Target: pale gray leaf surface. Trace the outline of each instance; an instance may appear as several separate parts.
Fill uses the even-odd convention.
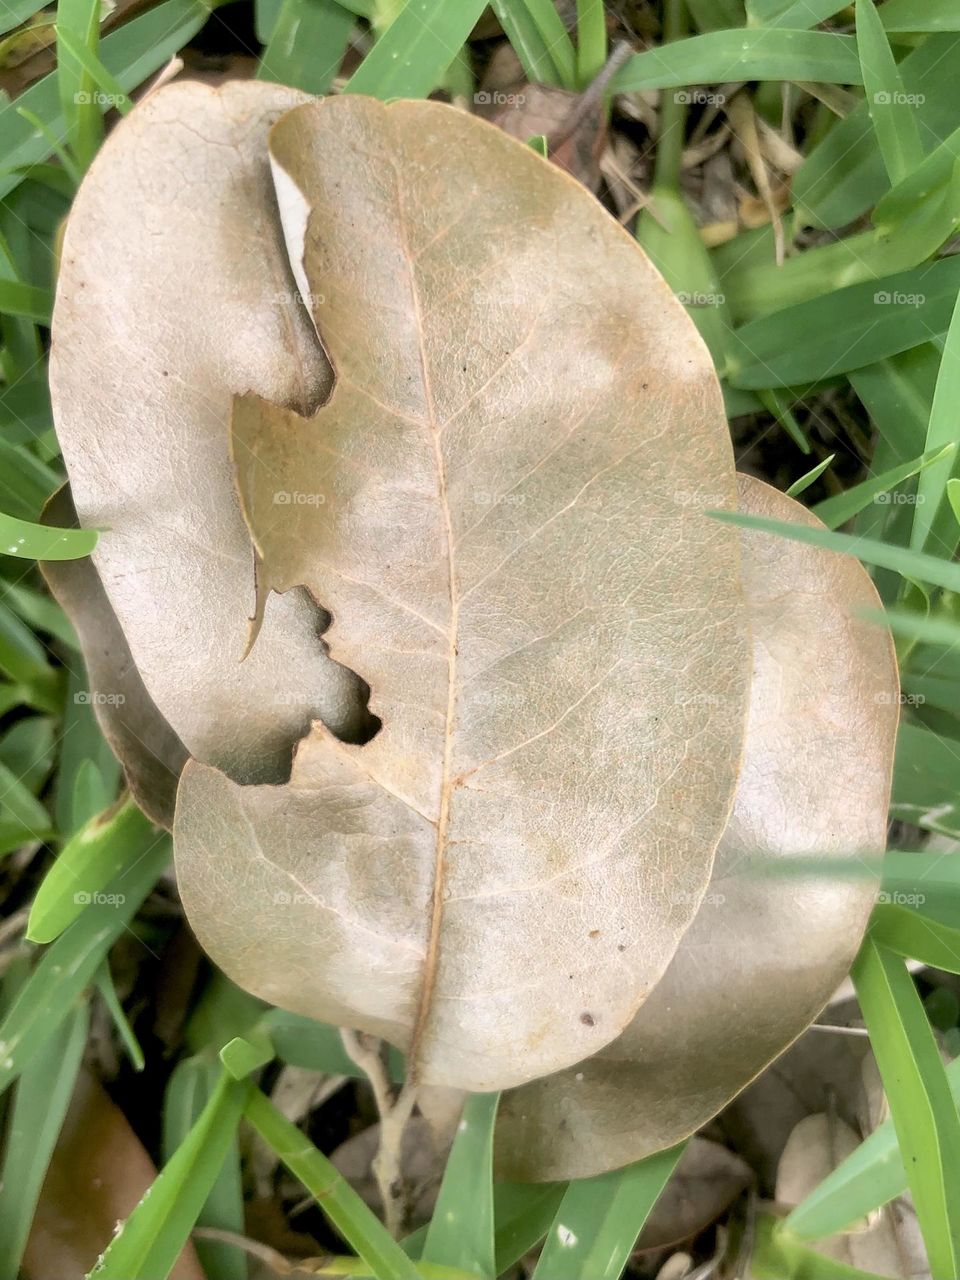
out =
[[[252,551],[236,499],[229,457],[229,422],[233,394],[251,390],[306,412],[329,393],[329,368],[298,299],[284,251],[266,151],[268,129],[278,115],[307,96],[286,88],[255,82],[229,82],[218,89],[191,83],[172,84],[152,95],[113,131],[80,187],[65,233],[54,317],[50,378],[55,420],[81,525],[105,529],[92,558],[149,693],[192,754],[246,781],[276,781],[288,776],[291,748],[316,715],[343,731],[356,713],[357,681],[328,659],[317,634],[326,620],[302,591],[271,600],[256,647],[242,663],[254,601]]]
[[[804,1029],[829,999],[854,957],[876,895],[873,881],[759,877],[750,856],[843,855],[882,849],[885,839],[892,755],[899,708],[897,670],[888,634],[858,617],[857,610],[879,607],[871,581],[857,560],[752,531],[743,534],[744,588],[753,631],[753,676],[743,768],[731,820],[717,853],[713,878],[699,913],[658,987],[622,1036],[590,1060],[503,1097],[499,1112],[496,1157],[501,1178],[545,1180],[589,1176],[668,1148],[703,1125]],[[799,504],[752,477],[740,476],[740,509],[776,519],[818,524]]]
[[[495,128],[442,104],[340,97],[290,111],[271,132],[272,159],[290,260],[337,376],[331,400],[312,417],[254,394],[237,399],[233,447],[243,507],[263,563],[262,587],[285,591],[303,584],[331,615],[330,653],[367,681],[382,730],[364,747],[342,744],[321,726],[301,745],[288,788],[240,788],[212,769],[188,765],[177,804],[177,863],[184,900],[200,941],[234,980],[287,1008],[383,1034],[407,1050],[417,1080],[485,1091],[520,1083],[578,1060],[616,1037],[657,982],[699,905],[732,801],[745,717],[748,656],[739,585],[738,541],[704,509],[735,504],[733,466],[720,393],[709,356],[682,309],[636,244],[574,180]],[[297,490],[304,500],[278,504],[276,494]]]

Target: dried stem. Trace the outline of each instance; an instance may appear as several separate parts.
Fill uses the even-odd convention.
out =
[[[416,1086],[407,1081],[398,1093],[394,1092],[382,1053],[382,1042],[349,1029],[340,1029],[346,1055],[364,1072],[370,1083],[380,1118],[380,1132],[378,1152],[372,1163],[372,1169],[384,1208],[384,1218],[387,1228],[395,1239],[402,1233],[406,1212],[406,1198],[402,1167],[402,1145],[404,1133],[416,1101]]]

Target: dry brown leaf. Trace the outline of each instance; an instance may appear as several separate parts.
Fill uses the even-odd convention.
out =
[[[80,522],[106,529],[92,558],[148,693],[191,753],[246,781],[276,781],[288,776],[291,747],[318,714],[339,731],[348,731],[357,714],[357,681],[327,659],[317,635],[326,620],[301,591],[271,601],[257,647],[242,663],[253,602],[252,551],[235,496],[227,445],[233,393],[251,390],[308,413],[329,391],[329,367],[313,335],[286,261],[266,155],[267,132],[278,115],[307,96],[289,89],[255,82],[231,82],[217,90],[193,83],[171,84],[153,94],[114,130],[91,167],[74,202],[65,235],[54,316],[50,379],[56,425]]]
[[[695,1136],[686,1147],[674,1172],[654,1206],[637,1243],[637,1250],[644,1251],[673,1246],[692,1239],[721,1216],[752,1180],[752,1173],[744,1160],[721,1144]]]
[[[782,264],[785,251],[783,228],[780,214],[789,202],[789,188],[781,184],[776,194],[771,186],[766,157],[761,143],[756,114],[752,100],[747,92],[740,92],[732,97],[725,107],[726,113],[738,142],[744,154],[759,195],[759,202],[773,228],[775,245],[775,257],[778,265]],[[749,226],[762,224],[750,222],[748,213],[749,201],[744,199],[741,203],[741,219]]]
[[[493,94],[494,109],[490,119],[511,136],[525,142],[536,135],[546,138],[548,156],[551,161],[578,179],[590,190],[596,191],[600,181],[600,158],[606,145],[607,133],[605,106],[601,98],[585,100],[583,95],[554,86],[520,83],[507,92]]]
[[[816,1113],[801,1120],[792,1131],[780,1159],[777,1175],[775,1196],[777,1203],[788,1209],[795,1208],[848,1156],[856,1149],[860,1142],[858,1134],[836,1114]],[[864,1227],[867,1223],[859,1223],[857,1229]]]
[[[503,132],[442,104],[342,97],[292,110],[272,131],[272,161],[291,261],[337,375],[332,399],[311,418],[250,394],[236,401],[234,449],[241,498],[263,565],[261,587],[287,591],[303,583],[332,615],[331,653],[368,681],[383,730],[363,747],[341,744],[319,722],[300,746],[288,787],[239,787],[218,771],[190,762],[180,785],[175,845],[183,901],[204,947],[235,980],[280,1006],[383,1036],[408,1050],[417,1081],[483,1090],[520,1083],[578,1060],[614,1038],[658,980],[698,906],[736,781],[745,708],[746,654],[735,538],[703,510],[735,501],[729,441],[712,362],[685,314],[635,243],[580,185]],[[277,506],[275,494],[295,488],[312,500]]]
[[[729,827],[720,845],[711,886],[667,973],[623,1036],[587,1062],[505,1096],[499,1109],[497,1158],[501,1177],[555,1179],[591,1175],[666,1148],[700,1127],[803,1030],[828,1000],[856,952],[875,894],[873,883],[758,876],[750,856],[848,856],[856,850],[878,851],[884,844],[893,742],[897,723],[897,671],[888,635],[860,619],[857,610],[877,606],[873,583],[856,560],[749,530],[744,533],[744,584],[754,636],[754,669],[743,770]],[[740,507],[748,512],[813,525],[817,521],[797,503],[751,477],[741,476]]]
[[[501,1106],[498,1157],[507,1177],[564,1178],[598,1172],[674,1144],[709,1118],[796,1035],[832,994],[856,947],[873,894],[870,885],[757,877],[743,855],[835,854],[882,846],[896,712],[896,672],[888,639],[851,615],[876,596],[857,562],[708,520],[705,508],[734,506],[736,491],[722,399],[709,356],[685,314],[635,243],[574,180],[492,126],[438,103],[339,97],[286,109],[303,96],[262,84],[162,87],[119,126],[84,181],[67,234],[54,333],[53,398],[82,522],[105,528],[95,558],[106,599],[157,713],[193,754],[180,783],[174,838],[183,899],[200,942],[235,981],[280,1006],[387,1038],[406,1052],[415,1084],[513,1090]],[[798,504],[744,477],[739,500],[748,510],[810,521]],[[752,692],[739,556],[742,540],[754,642]],[[246,613],[254,611],[255,644],[243,663]],[[747,701],[750,737],[737,791]]]
[[[693,1260],[691,1256],[685,1253],[675,1253],[668,1259],[657,1273],[656,1280],[685,1280],[693,1269]]]
[[[84,1069],[81,1073],[43,1185],[23,1261],[25,1280],[84,1280],[113,1237],[118,1223],[126,1219],[155,1179],[157,1170],[124,1116],[92,1074]],[[192,1245],[187,1244],[170,1273],[171,1280],[206,1280]]]

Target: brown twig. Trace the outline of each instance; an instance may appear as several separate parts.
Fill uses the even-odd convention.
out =
[[[381,1042],[348,1029],[341,1029],[341,1038],[348,1057],[364,1072],[370,1083],[380,1118],[380,1133],[378,1150],[371,1167],[383,1203],[385,1224],[394,1238],[398,1238],[403,1228],[406,1209],[406,1199],[402,1165],[402,1144],[404,1132],[416,1101],[416,1087],[407,1081],[395,1095],[384,1061]]]

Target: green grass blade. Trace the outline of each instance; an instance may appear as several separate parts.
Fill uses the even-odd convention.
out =
[[[825,32],[774,29],[719,31],[693,37],[633,55],[613,79],[612,92],[632,92],[660,88],[677,88],[692,84],[721,83],[730,80],[802,80],[853,85],[863,81],[854,38]]]
[[[286,1166],[303,1184],[335,1227],[380,1280],[420,1280],[418,1269],[333,1165],[294,1124],[289,1121],[260,1090],[254,1088],[246,1108],[246,1119]]]
[[[63,727],[59,768],[56,779],[54,811],[59,831],[71,836],[117,797],[120,775],[119,764],[101,733],[94,710],[88,675],[81,661],[74,661],[69,668],[67,694],[63,711]],[[89,788],[84,792],[81,775],[92,773],[100,778],[99,792],[103,797],[102,802],[87,808]]]
[[[586,88],[603,68],[607,57],[607,38],[605,12],[603,0],[577,0],[577,67],[578,79],[581,89]]]
[[[783,1225],[799,1239],[812,1240],[821,1239],[839,1232],[906,1191],[907,1180],[892,1121],[885,1121],[844,1160],[789,1215]],[[954,1084],[955,1096],[960,1087],[959,1076]]]
[[[50,127],[33,112],[18,105],[17,114],[28,123],[41,135],[46,139],[49,149],[48,154],[56,156],[62,167],[62,172],[58,170],[60,177],[68,179],[71,187],[71,195],[79,185],[83,176],[82,170],[60,138],[53,131]],[[31,166],[31,172],[35,174],[39,170],[38,166]]]
[[[508,1271],[523,1257],[542,1241],[555,1218],[566,1189],[565,1183],[528,1184],[510,1183],[496,1183],[493,1189],[495,1233],[495,1275],[499,1276]],[[429,1227],[428,1223],[403,1239],[402,1246],[411,1257],[418,1259]]]
[[[491,6],[523,68],[527,78],[533,82],[552,85],[560,85],[562,81],[556,64],[539,30],[523,0],[492,0]]]
[[[931,555],[857,536],[732,512],[717,511],[709,513],[716,519],[742,527],[780,535],[797,541],[854,556],[868,564],[892,570],[907,579],[925,582],[956,592],[960,590],[960,565]]]
[[[807,29],[827,20],[848,6],[848,0],[747,0],[746,11],[751,26],[782,27],[792,29]]]
[[[556,67],[561,85],[569,89],[575,89],[577,85],[577,57],[572,43],[555,4],[550,0],[522,0],[533,23],[537,29],[553,62]]]
[[[5,602],[0,599],[0,669],[15,682],[23,684],[29,691],[30,704],[42,710],[56,712],[60,711],[59,676],[47,660],[45,651],[30,629],[16,616]]]
[[[347,1056],[339,1030],[327,1024],[279,1009],[273,1009],[263,1018],[261,1025],[270,1037],[278,1057],[287,1064],[303,1069],[356,1078],[362,1078],[362,1070]]]
[[[89,1010],[86,1002],[75,1006],[57,1028],[44,1047],[32,1060],[31,1069],[20,1081],[7,1126],[0,1186],[0,1276],[17,1276],[47,1168],[68,1108],[85,1047],[89,1025]]]
[[[219,1059],[229,1075],[236,1079],[242,1079],[258,1071],[272,1061],[277,1054],[268,1035],[261,1026],[253,1028],[243,1036],[235,1036],[219,1050]]]
[[[51,492],[60,485],[60,476],[48,466],[28,446],[11,444],[0,438],[0,501],[4,513],[29,524],[34,524]],[[21,529],[16,525],[0,525],[0,552],[17,555],[16,538],[25,535],[32,539],[34,531]],[[5,539],[9,531],[10,539]],[[6,551],[9,546],[14,551]]]
[[[768,260],[759,263],[748,257],[726,270],[721,280],[728,298],[731,312],[739,322],[766,315],[865,281],[873,281],[896,272],[906,272],[923,265],[951,238],[960,220],[960,164],[942,187],[935,188],[929,197],[912,207],[904,221],[889,231],[863,231],[789,257],[780,265]]]
[[[0,390],[0,429],[7,444],[14,445],[35,441],[37,437],[50,428],[52,421],[52,415],[46,378],[24,378],[16,385]]]
[[[946,495],[955,519],[960,527],[960,479],[952,478],[947,482],[946,489]]]
[[[922,452],[940,363],[940,352],[933,343],[925,343],[907,352],[851,372],[850,381],[881,436],[893,448],[896,462],[904,462]]]
[[[99,535],[98,530],[86,529],[60,529],[43,526],[0,512],[0,552],[20,558],[35,560],[73,560],[89,555],[96,545]]]
[[[284,0],[254,0],[255,29],[258,40],[265,46],[269,44]],[[374,6],[371,0],[337,0],[340,7],[352,12],[355,16],[371,19]]]
[[[356,20],[355,15],[334,0],[283,0],[268,44],[262,55],[257,71],[257,77],[298,88],[313,94],[324,94],[328,92],[343,60]]]
[[[830,297],[830,324],[824,324],[824,302],[817,297],[747,323],[735,332],[730,342],[727,375],[733,385],[749,389],[806,386],[879,361],[928,342],[947,331],[960,289],[960,258],[946,258],[921,267],[837,290]]]
[[[880,8],[880,14],[885,30],[892,33],[919,33],[950,32],[960,30],[960,0],[889,0]]]
[[[878,144],[891,184],[904,180],[924,159],[913,105],[906,92],[878,12],[873,0],[856,0],[856,21],[857,43],[869,113],[875,130]]]
[[[795,497],[807,490],[827,469],[835,459],[836,454],[831,454],[789,486],[785,493],[789,496]]]
[[[133,108],[133,104],[117,80],[103,64],[92,50],[85,46],[68,30],[58,29],[58,38],[64,47],[77,61],[94,86],[92,106],[96,112],[96,118],[101,119],[97,104],[100,108],[115,109],[121,114],[127,114]]]
[[[844,227],[868,212],[887,192],[890,186],[865,101],[852,112],[836,123],[812,149],[794,177],[792,187],[795,206],[802,212],[803,220],[817,227]],[[960,54],[960,36],[954,34],[934,35],[919,45],[897,65],[905,88],[915,104],[914,108],[924,145],[932,148],[960,127],[960,101],[954,92],[956,59]]]
[[[685,0],[685,6],[688,10],[696,28],[704,32],[746,26],[746,11],[743,0]]]
[[[48,943],[60,936],[90,903],[101,899],[106,886],[145,853],[161,837],[128,796],[111,811],[99,813],[68,841],[42,882],[32,904],[27,927],[27,937],[33,942]]]
[[[811,454],[812,448],[791,409],[792,399],[789,392],[783,395],[779,390],[768,389],[757,392],[759,401],[786,431],[805,455]]]
[[[190,1132],[122,1226],[91,1273],[88,1280],[128,1280],[135,1276],[166,1280],[192,1230],[230,1150],[252,1086],[247,1082],[235,1082],[224,1073],[219,1079],[207,1103]]]
[[[42,632],[52,637],[69,650],[79,653],[79,643],[74,630],[63,611],[50,597],[31,587],[18,583],[7,585],[0,593],[3,599],[32,630]]]
[[[960,973],[960,928],[955,927],[929,914],[898,904],[895,896],[888,902],[892,895],[882,894],[881,903],[871,920],[870,934],[877,944],[898,955],[918,960],[927,965],[953,973]],[[921,893],[913,893],[913,897],[926,897]]]
[[[8,315],[26,318],[49,327],[53,298],[50,290],[17,281],[5,280],[0,279],[0,310]]]
[[[825,1238],[841,1231],[906,1191],[908,1187],[906,1174],[892,1119],[888,1119],[879,1126],[814,1189],[788,1216],[784,1224],[797,1238],[809,1240]],[[954,1105],[960,1104],[960,1058],[946,1066],[946,1074]]]
[[[957,447],[952,443],[940,448],[935,448],[910,461],[868,479],[842,493],[823,500],[810,509],[830,530],[835,530],[865,509],[869,504],[878,500],[885,503],[891,491],[906,480],[943,459],[952,459]]]
[[[465,1103],[454,1144],[447,1162],[437,1203],[427,1234],[422,1256],[424,1260],[456,1268],[479,1277],[493,1277],[495,1273],[495,1250],[493,1176],[492,1170],[494,1130],[499,1094],[469,1094]]]
[[[71,834],[95,820],[112,802],[111,774],[104,774],[93,759],[86,758],[81,760],[73,778],[73,792],[71,800],[71,810],[73,826]]]
[[[53,823],[45,806],[34,796],[26,785],[4,765],[0,765],[0,853],[10,852],[22,845],[51,838],[54,833]]]
[[[118,901],[94,903],[88,906],[80,917],[44,954],[0,1026],[0,1043],[5,1048],[0,1065],[0,1092],[17,1079],[66,1017],[83,991],[91,981],[109,949],[126,928],[169,861],[170,854],[169,839],[159,840],[136,862],[110,884],[107,897]]]
[[[437,87],[485,8],[485,0],[462,0],[454,6],[446,0],[408,0],[405,5],[349,80],[346,87],[348,92],[368,94],[383,99],[425,97]]]
[[[851,972],[886,1094],[933,1274],[946,1277],[960,1274],[960,1121],[933,1035],[914,984],[902,958],[882,949],[868,935]]]
[[[105,960],[101,965],[95,977],[96,986],[133,1068],[137,1072],[143,1071],[145,1066],[145,1056],[124,1010],[115,986],[109,962]]]
[[[96,81],[79,54],[96,51],[99,41],[100,0],[58,0],[56,15],[57,80],[61,112],[67,124],[68,149],[76,160],[78,169],[82,172],[91,162],[103,138],[103,123],[101,110],[95,101]]]
[[[956,746],[925,727],[904,722],[900,727],[896,750],[890,815],[926,829],[941,831],[960,837],[960,796]],[[892,621],[887,614],[888,626]]]
[[[213,1094],[222,1073],[218,1063],[207,1056],[187,1058],[178,1064],[168,1082],[163,1108],[163,1148],[165,1162],[172,1159],[189,1134]],[[197,1226],[244,1234],[244,1203],[238,1145],[235,1138],[229,1148],[223,1165],[197,1218]],[[195,1246],[207,1274],[220,1280],[247,1280],[248,1268],[245,1254],[236,1246],[220,1242],[196,1240]]]
[[[908,667],[903,673],[903,686],[908,704],[927,705],[947,711],[952,715],[960,717],[960,684],[953,674],[943,677],[932,675],[917,675]]]
[[[650,204],[642,211],[637,224],[637,239],[685,307],[708,347],[718,369],[723,370],[731,325],[722,292],[693,216],[679,190],[662,185],[655,178]]]
[[[30,373],[42,356],[42,348],[36,324],[25,318],[0,313],[0,343],[3,349],[0,359],[0,368],[7,380],[15,380]],[[19,263],[29,264],[31,245],[27,239],[28,229],[7,204],[0,202],[0,279],[8,283],[23,283]]]
[[[500,1275],[507,1271],[544,1238],[555,1218],[566,1190],[566,1183],[539,1184],[515,1184],[503,1183],[494,1186],[494,1214],[496,1230],[496,1259],[495,1274]]]
[[[6,0],[0,12],[0,35],[4,35],[24,23],[44,8],[43,0]]]
[[[54,722],[50,717],[30,716],[17,721],[0,739],[0,763],[10,770],[33,795],[39,794],[54,764],[55,752]]]
[[[104,37],[98,52],[103,65],[126,93],[135,88],[161,67],[196,33],[209,17],[212,6],[203,0],[165,0]],[[67,122],[60,104],[56,73],[51,73],[26,89],[15,101],[0,108],[0,198],[17,187],[24,178],[24,168],[46,158],[52,152],[48,138],[18,113],[21,108],[32,112],[55,137],[65,135]]]
[[[956,129],[938,145],[903,179],[894,186],[875,206],[872,217],[873,224],[883,235],[889,235],[919,207],[947,190],[960,158],[960,129]]]
[[[806,1247],[780,1226],[777,1220],[766,1214],[758,1216],[750,1261],[750,1280],[885,1280],[879,1273],[862,1271],[834,1258]]]
[[[951,554],[956,544],[956,523],[944,503],[947,483],[957,468],[957,458],[956,453],[924,471],[918,480],[917,501],[914,509],[910,546],[921,551],[932,542],[945,544],[945,554]],[[960,398],[960,299],[953,312],[943,352],[927,429],[926,450],[938,448],[958,440],[956,407]]]
[[[625,1268],[644,1223],[675,1168],[685,1145],[680,1145],[623,1168],[597,1177],[571,1182],[564,1196],[533,1275],[533,1280],[618,1280]]]

